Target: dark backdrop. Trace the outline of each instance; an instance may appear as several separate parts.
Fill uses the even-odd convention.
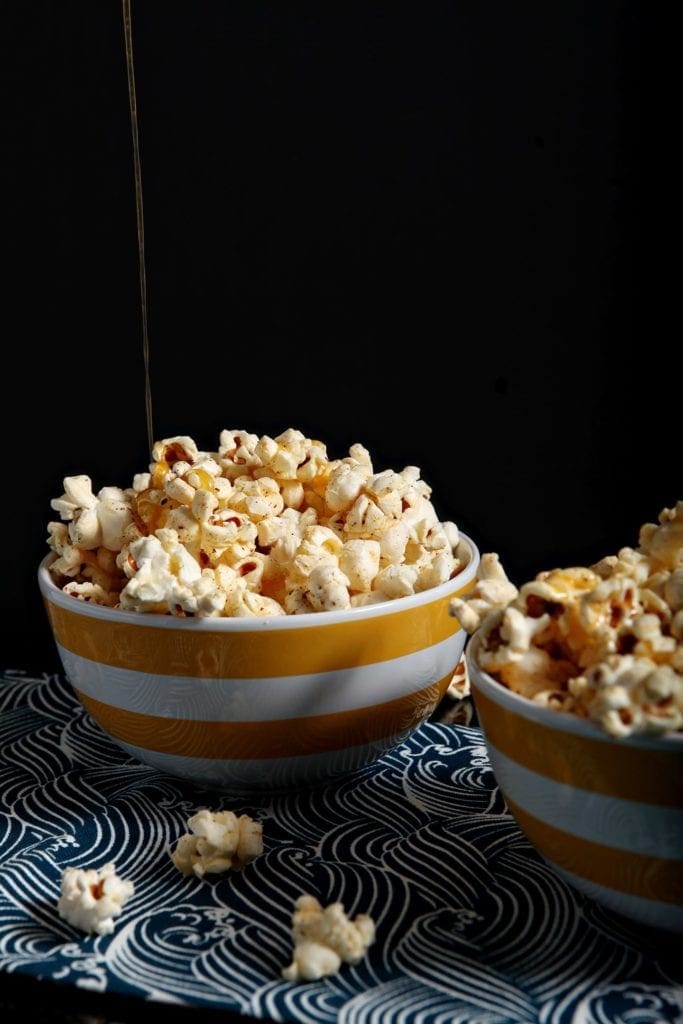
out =
[[[292,424],[325,441],[335,457],[360,440],[372,450],[378,467],[420,464],[442,515],[454,519],[486,549],[498,549],[517,581],[546,566],[582,562],[636,541],[638,525],[681,496],[679,443],[674,432],[676,389],[660,241],[665,204],[658,171],[666,156],[651,124],[656,97],[645,57],[650,29],[644,3],[608,2],[527,3],[487,2],[365,3],[133,2],[146,219],[155,434],[189,433],[211,448],[222,426],[274,433]],[[130,136],[120,5],[116,0],[3,4],[8,89],[4,103],[6,284],[3,571],[4,664],[52,668],[56,661],[34,582],[52,496],[60,494],[62,476],[88,471],[97,485],[128,482],[147,462]]]

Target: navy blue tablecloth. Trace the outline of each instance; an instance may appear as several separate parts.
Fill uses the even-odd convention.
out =
[[[494,1024],[505,1022],[656,1024],[683,1021],[683,971],[671,935],[637,927],[572,891],[534,852],[507,811],[494,779],[479,728],[430,722],[371,767],[314,789],[245,801],[178,781],[129,758],[99,730],[58,675],[35,679],[10,672],[0,685],[0,972],[17,973],[96,992],[127,993],[138,999],[227,1009],[265,1020],[369,1024]],[[324,904],[341,899],[349,914],[370,913],[377,923],[377,939],[362,962],[318,982],[293,985],[283,981],[279,972],[291,959],[290,925],[293,902],[303,892],[312,893]],[[248,813],[263,823],[265,853],[239,873],[199,880],[180,876],[168,854],[186,825],[186,819],[200,807]],[[109,937],[87,937],[61,920],[55,910],[64,866],[99,867],[111,859],[137,889]]]

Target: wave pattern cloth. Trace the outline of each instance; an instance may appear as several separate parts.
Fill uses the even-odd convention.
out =
[[[32,679],[12,673],[0,685],[0,968],[90,989],[137,994],[144,999],[228,1008],[268,1020],[354,1024],[545,1024],[683,1022],[683,973],[671,936],[636,928],[574,892],[540,860],[509,816],[495,784],[479,729],[429,723],[374,765],[320,788],[244,802],[181,782],[131,760],[99,731],[60,676]],[[324,904],[341,899],[348,914],[371,913],[377,924],[377,940],[363,961],[317,983],[285,984],[279,972],[291,959],[290,919],[296,897],[310,891]],[[249,814],[263,822],[265,853],[240,872],[201,881],[179,875],[168,855],[192,813],[204,806]],[[89,938],[59,919],[56,909],[62,868],[101,866],[110,859],[137,888],[110,936]]]

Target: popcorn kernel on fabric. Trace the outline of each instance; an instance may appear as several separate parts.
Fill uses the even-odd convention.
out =
[[[238,816],[230,811],[213,812],[203,808],[189,819],[187,824],[191,831],[181,836],[171,856],[174,864],[182,874],[188,876],[193,874],[200,878],[209,873],[218,873],[230,870],[238,870],[263,853],[262,826],[247,815]]]
[[[132,882],[120,878],[116,873],[115,863],[111,862],[104,865],[100,870],[92,869],[64,868],[61,879],[61,893],[57,906],[59,916],[74,926],[86,932],[104,935],[112,933],[114,929],[114,919],[120,915],[125,904],[134,894],[135,888]]]
[[[345,914],[343,905],[338,901],[323,908],[317,899],[311,895],[305,894],[297,899],[292,918],[292,932],[294,947],[292,963],[283,969],[282,976],[286,981],[312,981],[336,972],[341,966],[342,962],[354,964],[360,961],[375,938],[375,923],[368,914],[359,914],[352,920]]]

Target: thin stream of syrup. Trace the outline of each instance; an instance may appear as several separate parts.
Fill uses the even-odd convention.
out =
[[[133,49],[131,7],[130,0],[122,0],[122,8],[132,138],[138,248],[143,346],[143,358],[145,378],[145,404],[148,444],[150,454],[154,443],[154,439],[150,371],[150,353],[148,329],[144,218],[141,168]]]

